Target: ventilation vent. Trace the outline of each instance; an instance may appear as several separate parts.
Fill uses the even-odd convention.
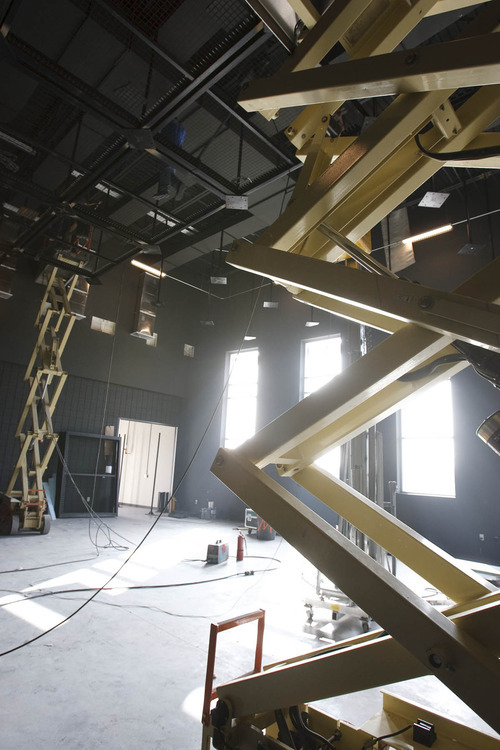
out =
[[[92,316],[91,321],[91,329],[97,331],[110,335],[115,335],[115,322],[97,317],[98,316]]]

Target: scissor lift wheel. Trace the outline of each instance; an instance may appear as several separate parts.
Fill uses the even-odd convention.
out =
[[[49,533],[51,526],[51,518],[49,514],[44,514],[42,518],[40,532],[43,536]]]

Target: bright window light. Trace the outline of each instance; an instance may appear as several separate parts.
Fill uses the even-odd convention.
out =
[[[305,398],[328,382],[336,375],[341,372],[342,367],[341,348],[341,336],[332,336],[303,341],[302,358],[302,370],[301,397]],[[315,461],[316,465],[333,475],[339,478],[340,468],[340,448],[338,447],[330,450]]]
[[[39,630],[43,631],[56,626],[62,622],[67,616],[57,613],[49,608],[28,600],[10,604],[5,604],[6,599],[0,600],[4,611],[9,613],[28,623]]]
[[[414,396],[406,402],[400,412],[401,447],[400,468],[401,474],[400,481],[401,491],[416,494],[439,496],[455,496],[454,426],[453,419],[451,381],[447,380],[437,384]]]
[[[237,447],[255,433],[256,424],[258,382],[258,349],[249,349],[238,352],[229,352],[227,360],[227,370],[229,378],[225,402],[224,437],[223,443],[224,447],[232,449]]]

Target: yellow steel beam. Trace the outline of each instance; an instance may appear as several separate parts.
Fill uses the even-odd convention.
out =
[[[330,65],[254,81],[248,87],[239,99],[239,103],[246,111],[259,111],[274,108],[284,108],[326,103],[331,101],[359,99],[435,90],[449,90],[455,88],[488,85],[500,83],[500,42],[494,33],[397,52]]]
[[[54,391],[50,400],[49,407],[49,412],[51,416],[54,411],[61,393],[66,381],[68,374],[67,372],[60,373],[58,383]]]
[[[500,306],[457,294],[443,292],[407,281],[359,271],[339,264],[334,264],[300,255],[290,254],[257,244],[237,242],[232,245],[227,260],[232,266],[250,271],[305,290],[310,290],[342,302],[355,304],[376,313],[384,314],[404,322],[412,322],[442,335],[446,335],[500,352]],[[495,273],[500,284],[500,262],[490,265],[490,272]]]
[[[56,311],[49,307],[44,317],[43,322],[40,326],[39,334],[25,373],[24,379],[28,380],[32,373],[33,368],[35,365],[37,357],[44,342],[46,333],[49,326],[51,324],[52,316]]]
[[[363,400],[359,400],[353,408],[337,416],[335,420],[318,430],[312,429],[302,440],[290,441],[290,447],[280,453],[278,447],[274,460],[278,465],[278,469],[281,474],[293,475],[301,469],[309,465],[328,450],[352,439],[396,411],[404,400],[419,390],[453,376],[469,365],[466,361],[452,365],[440,366],[431,374],[414,381],[406,382],[396,380]],[[423,367],[430,366],[439,358],[457,352],[451,347],[446,347],[436,356],[431,357],[422,364]]]
[[[364,184],[365,179],[373,174],[405,145],[429,120],[437,109],[446,103],[453,89],[421,94],[408,94],[399,96],[355,142],[323,174],[309,189],[302,199],[297,199],[261,238],[262,244],[293,251],[318,224],[326,221],[332,211],[339,208],[339,203],[344,203],[350,194]],[[499,27],[497,1],[493,1],[467,28],[461,37],[468,37],[487,33]],[[498,86],[488,87],[490,100],[488,118],[480,117],[483,113],[476,108],[472,130],[464,140],[464,145],[486,128],[498,116],[499,104]],[[418,154],[413,145],[411,166]],[[432,164],[431,174],[440,167],[436,164]],[[371,228],[364,225],[362,235]],[[336,228],[346,232],[336,221]],[[401,200],[403,196],[396,190],[396,195]]]
[[[496,169],[500,168],[500,156],[490,155],[480,159],[472,155],[470,158],[451,159],[442,162],[442,166],[450,167],[492,169]],[[324,138],[321,144],[321,148],[326,158],[331,163],[351,145],[355,142],[356,137],[346,136],[338,136],[340,137]],[[486,148],[497,149],[500,153],[500,134],[495,132],[485,132],[474,138],[466,147],[467,151],[475,151]],[[305,147],[297,152],[296,157],[301,160],[305,161],[314,142],[314,140],[307,143]],[[445,150],[454,150],[452,141],[445,146]]]
[[[427,16],[435,15],[443,13],[470,7],[478,4],[476,0],[438,0],[427,13]],[[484,1],[488,2],[491,0],[486,0]]]
[[[344,151],[356,141],[356,136],[337,136],[339,137],[324,138],[321,143],[321,147],[323,151],[328,158],[330,163],[336,159]],[[296,155],[299,160],[305,161],[310,149],[314,146],[315,140],[307,142],[305,146],[297,151]]]
[[[293,475],[294,480],[403,563],[412,569],[418,569],[419,575],[455,602],[467,601],[497,589],[489,583],[484,578],[465,568],[460,567],[455,559],[396,518],[352,488],[318,468],[310,466]]]
[[[6,494],[9,495],[13,494],[14,487],[20,471],[23,473],[23,486],[25,483],[25,474],[27,483],[26,460],[26,456],[33,439],[32,433],[27,433],[21,441],[21,449],[14,471],[7,488]]]
[[[291,56],[283,63],[277,75],[281,78],[281,74],[304,70],[318,65],[324,57],[358,19],[370,4],[372,0],[335,0],[320,17]]]
[[[491,149],[495,148],[498,152],[497,156],[491,155],[484,158],[476,158],[472,153],[470,159],[462,158],[456,160],[452,159],[445,162],[445,166],[449,167],[470,168],[493,169],[500,169],[500,133],[496,132],[486,132],[479,135],[470,142],[467,146],[467,151],[476,151],[487,148]]]
[[[297,15],[304,23],[308,28],[312,28],[316,24],[320,17],[320,13],[316,9],[311,0],[288,0],[289,5],[291,6]]]
[[[285,250],[292,250],[320,224],[324,222],[338,204],[345,201],[354,190],[386,160],[397,152],[401,146],[410,140],[412,134],[419,131],[446,97],[443,92],[432,92],[425,94],[405,94],[398,97],[356,141],[353,145],[341,154],[309,188],[303,196],[287,207],[282,215],[261,237],[262,244]]]
[[[42,373],[39,369],[31,379],[30,389],[20,418],[16,429],[15,436],[19,437],[23,430],[24,425],[32,404],[35,399],[37,398],[36,393]]]
[[[266,671],[259,675],[241,678],[230,683],[217,686],[217,696],[231,706],[235,718],[293,705],[329,698],[429,674],[430,669],[425,667],[404,648],[388,636],[382,636],[377,640],[275,669]]]
[[[247,441],[242,448],[247,456],[261,467],[271,463],[294,463],[299,455],[305,461],[310,458],[306,446],[319,452],[328,446],[320,440],[322,436],[337,428],[333,423],[340,420],[349,424],[350,438],[354,429],[361,430],[366,423],[396,408],[401,399],[401,393],[406,390],[406,395],[432,380],[444,374],[439,370],[427,379],[413,383],[395,383],[402,375],[425,363],[429,358],[444,350],[451,343],[451,339],[413,325],[407,324],[337,376],[327,384],[268,425]],[[490,302],[500,301],[498,288],[497,273],[500,263],[500,259],[482,269],[455,290],[460,294]],[[291,450],[294,458],[289,461],[283,460]],[[382,399],[384,407],[378,402]]]
[[[330,186],[330,203],[322,212],[315,212],[314,201],[303,211],[305,203],[298,198],[274,225],[259,238],[259,242],[290,251],[301,245],[298,239],[312,233],[307,248],[307,254],[327,260],[336,260],[343,255],[343,250],[336,247],[324,237],[313,231],[316,225],[325,222],[355,241],[365,234],[408,196],[440,169],[443,163],[423,156],[418,150],[413,139],[409,139],[403,147],[374,167],[372,174],[348,170],[348,164],[353,161],[359,151],[357,141],[341,155],[309,189],[310,195],[321,187],[324,191],[326,178],[337,165],[339,169]],[[480,88],[458,111],[462,130],[446,141],[435,128],[420,138],[426,149],[440,153],[463,150],[500,115],[500,86]],[[346,169],[340,168],[343,161]]]
[[[423,665],[425,670],[433,673],[495,729],[500,728],[500,717],[498,713],[497,693],[500,682],[500,665],[496,656],[487,648],[422,599],[282,487],[254,465],[239,452],[220,449],[212,467],[212,472],[261,516],[313,564],[368,613]],[[253,709],[244,713],[255,713]]]
[[[428,706],[405,700],[396,695],[383,691],[383,710],[363,725],[360,730],[375,737],[385,735],[396,731],[402,727],[412,725],[422,719],[434,725],[436,734],[443,748],[452,748],[456,750],[497,750],[500,746],[500,738],[486,732],[471,727],[468,723],[451,719],[445,712],[441,713],[431,710]],[[400,739],[402,748],[410,738],[409,733],[391,741],[397,745]],[[361,746],[361,742],[356,742],[353,746],[357,750]]]
[[[335,34],[328,34],[331,49],[337,41],[340,41],[352,59],[391,52],[407,35],[433,6],[437,0],[397,0],[393,3],[386,0],[376,0],[371,2],[355,23],[338,40]],[[295,146],[299,147],[314,135],[317,123],[325,116],[330,116],[340,108],[344,101],[336,101],[321,105],[313,105],[308,107],[298,116],[287,130],[286,134]],[[314,66],[320,62],[321,57],[317,57]],[[281,68],[277,75],[288,70]]]
[[[72,313],[68,316],[66,328],[59,344],[58,349],[59,357],[61,357],[65,348],[70,334],[72,330],[74,324],[76,320],[76,316]]]
[[[48,300],[50,294],[55,280],[57,275],[58,269],[55,267],[53,267],[50,274],[47,284],[40,306],[35,322],[35,325],[39,325],[40,319],[45,313],[47,308]]]
[[[365,636],[336,644],[330,647],[296,657],[284,663],[266,668],[263,674],[244,677],[217,687],[218,696],[230,704],[236,716],[244,716],[280,707],[341,695],[429,674],[432,670],[427,665],[423,665],[394,639],[378,630]],[[496,602],[469,610],[452,618],[456,625],[478,640],[495,655],[500,655],[498,619],[500,603],[497,594]]]
[[[56,446],[59,436],[58,434],[52,434],[48,441],[50,441],[45,451],[44,456],[40,464],[40,477],[42,477],[47,467],[53,452]]]
[[[393,333],[406,325],[381,313],[369,311],[354,305],[340,302],[316,293],[297,290],[294,294],[294,299],[299,302],[325,310],[346,319],[378,329],[388,332]]]
[[[406,373],[423,364],[429,357],[440,352],[450,343],[451,339],[412,325],[406,326],[381,343],[321,388],[297,404],[261,430],[243,444],[242,449],[253,462],[262,468],[270,463],[285,463],[284,458],[290,451],[301,454],[300,445],[337,420],[347,417],[352,410],[361,405]]]
[[[390,52],[397,47],[435,4],[437,0],[397,0],[393,3],[389,0],[374,0],[358,20],[340,40],[351,60]]]
[[[372,0],[336,0],[318,20],[299,45],[281,67],[280,72],[289,72],[306,69],[317,65],[321,60],[348,30],[370,3]],[[277,112],[275,108],[266,111],[264,107],[262,114],[267,119],[271,119],[277,116]]]

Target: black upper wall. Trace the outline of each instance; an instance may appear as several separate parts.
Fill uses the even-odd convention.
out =
[[[102,285],[91,286],[86,309],[86,318],[76,322],[62,357],[63,369],[72,375],[170,394],[181,398],[185,396],[186,372],[191,363],[183,354],[183,343],[194,344],[198,331],[191,311],[198,306],[203,295],[168,278],[162,280],[161,297],[164,306],[157,308],[156,330],[159,344],[156,348],[147,346],[143,340],[132,336],[138,293],[143,273],[125,263],[102,276]],[[34,271],[30,270],[14,276],[13,297],[0,302],[0,322],[3,359],[20,364],[28,363],[36,338],[35,319],[45,287],[34,283]],[[95,316],[116,322],[116,335],[110,336],[90,329],[91,316]]]
[[[196,345],[197,328],[195,310],[205,296],[169,279],[162,280],[161,297],[164,304],[157,309],[156,331],[158,335],[158,347],[148,347],[143,340],[132,336],[135,309],[142,273],[127,263],[102,277],[102,286],[91,286],[84,320],[76,321],[61,359],[63,368],[69,375],[55,411],[53,420],[55,432],[74,431],[99,434],[106,424],[118,426],[118,418],[135,419],[179,426],[185,398],[189,372],[195,361],[184,356],[184,343]],[[5,490],[18,455],[18,444],[14,434],[28,391],[28,383],[23,380],[27,364],[34,347],[38,330],[33,325],[45,288],[35,283],[35,269],[27,266],[14,276],[12,299],[0,301],[0,385],[2,397],[0,435],[0,475],[1,489]],[[90,329],[90,322],[93,315],[116,322],[116,333],[113,337]],[[54,469],[54,458],[47,473]]]

